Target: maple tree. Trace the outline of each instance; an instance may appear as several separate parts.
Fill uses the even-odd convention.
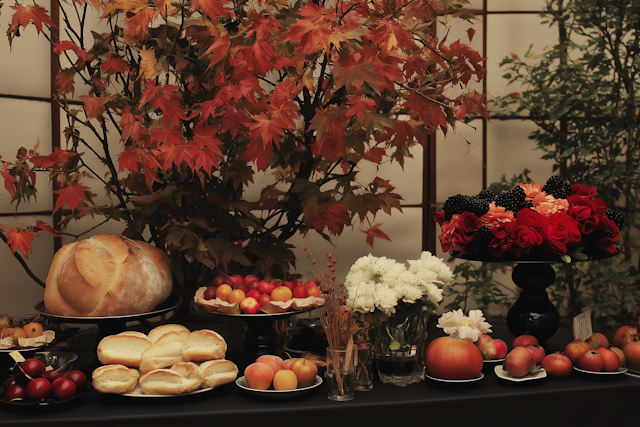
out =
[[[388,239],[380,224],[373,224],[376,212],[401,211],[401,198],[390,181],[377,177],[368,182],[358,175],[362,164],[394,161],[402,165],[414,146],[425,143],[435,129],[445,131],[469,115],[486,115],[483,94],[472,91],[469,83],[481,81],[485,72],[480,54],[458,40],[449,43],[447,25],[439,38],[434,36],[438,20],[448,13],[465,20],[473,17],[463,6],[467,0],[338,0],[334,1],[234,0],[73,0],[58,3],[62,39],[56,39],[49,11],[38,5],[13,4],[6,36],[15,50],[20,32],[31,26],[50,41],[60,63],[54,94],[67,118],[63,147],[42,155],[38,148],[20,150],[15,161],[1,160],[3,183],[17,205],[35,196],[36,174],[48,173],[56,196],[54,211],[63,211],[62,221],[53,228],[41,222],[27,227],[1,227],[10,248],[27,256],[37,233],[62,233],[70,222],[90,215],[126,223],[125,236],[152,242],[169,254],[179,283],[193,283],[209,271],[254,272],[280,277],[290,274],[296,259],[288,240],[297,233],[317,232],[329,241],[347,227],[360,225],[370,246],[376,238]],[[246,188],[257,186],[256,173],[273,176],[254,200],[246,197]],[[93,9],[108,32],[90,31],[86,13]],[[97,203],[91,182],[100,181],[110,202]],[[105,176],[92,169],[88,156],[95,156],[109,171]],[[84,95],[73,98],[81,84]]]

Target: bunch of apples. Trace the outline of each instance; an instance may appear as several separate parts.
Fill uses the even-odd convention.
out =
[[[244,377],[248,387],[257,390],[293,390],[308,387],[314,384],[318,370],[317,365],[309,359],[303,358],[292,358],[285,360],[278,356],[274,355],[261,355],[251,364],[244,370]]]
[[[11,337],[14,345],[18,347],[20,338],[35,338],[41,336],[44,331],[44,326],[34,318],[23,326],[15,325],[17,326],[12,326],[11,318],[6,314],[0,315],[0,339]]]
[[[241,311],[248,314],[255,314],[272,301],[286,302],[294,298],[307,298],[311,296],[317,297],[321,296],[321,291],[316,283],[312,281],[301,281],[292,277],[285,280],[278,280],[268,277],[261,279],[254,275],[244,276],[237,274],[232,276],[220,275],[213,279],[212,283],[205,291],[203,296],[205,300],[218,299],[232,304],[239,303]]]
[[[87,381],[86,375],[81,370],[73,370],[63,373],[50,367],[45,365],[41,360],[33,358],[29,358],[16,365],[12,376],[5,382],[4,389],[4,399],[9,401],[22,400],[30,402],[35,402],[50,398],[60,401],[63,401],[71,398],[86,385]]]

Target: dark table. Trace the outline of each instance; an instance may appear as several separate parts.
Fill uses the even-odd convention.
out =
[[[495,364],[485,364],[483,380],[461,384],[443,383],[427,379],[403,388],[376,382],[372,391],[356,392],[355,399],[348,402],[335,402],[327,399],[324,384],[315,389],[285,398],[268,397],[240,389],[234,384],[228,384],[208,392],[196,395],[167,398],[136,398],[100,394],[93,391],[74,401],[46,407],[15,408],[4,404],[0,406],[0,426],[122,427],[131,426],[169,426],[180,427],[210,425],[267,426],[349,426],[438,425],[465,422],[477,425],[556,426],[574,426],[583,422],[591,424],[602,422],[606,425],[634,418],[640,391],[640,378],[624,374],[611,376],[575,372],[567,379],[548,378],[516,383],[498,378],[493,371]],[[566,329],[560,331],[546,343],[547,352],[560,350],[572,339],[570,331]],[[231,347],[226,356],[242,367],[251,362],[241,348],[237,353]],[[494,337],[504,337],[510,347],[512,338],[506,328],[494,325]]]

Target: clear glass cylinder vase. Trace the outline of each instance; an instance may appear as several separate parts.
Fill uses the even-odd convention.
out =
[[[404,386],[421,381],[425,374],[425,356],[427,332],[427,323],[430,313],[428,308],[419,304],[412,305],[406,304],[396,309],[396,313],[391,314],[387,320],[374,327],[374,357],[380,380],[384,383],[389,383],[399,386]]]

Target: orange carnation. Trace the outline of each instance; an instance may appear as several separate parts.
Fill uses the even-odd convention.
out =
[[[533,198],[532,202],[536,211],[542,215],[548,217],[553,215],[559,212],[566,212],[569,208],[569,202],[565,199],[557,199],[551,195],[547,195],[544,193],[540,193]]]
[[[495,202],[492,202],[489,207],[489,211],[480,218],[482,224],[487,226],[491,228],[496,225],[503,223],[506,223],[514,221],[514,215],[512,211],[507,211],[504,207],[500,206],[496,206]]]
[[[524,189],[526,196],[526,201],[530,201],[534,199],[534,197],[535,197],[542,192],[543,185],[539,183],[535,183],[527,184],[519,183],[520,187]]]

